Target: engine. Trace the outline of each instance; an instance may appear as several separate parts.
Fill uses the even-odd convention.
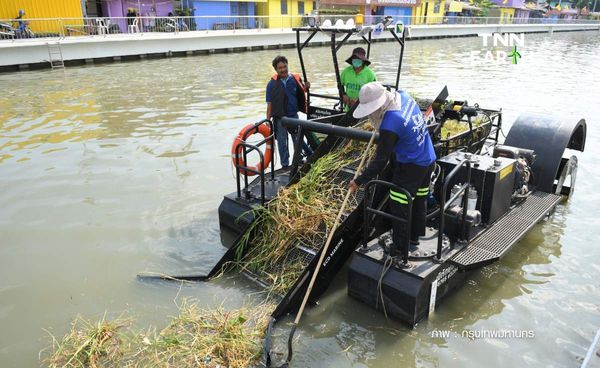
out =
[[[497,145],[494,149],[493,156],[494,158],[501,157],[510,158],[516,160],[514,185],[513,192],[513,200],[518,200],[527,196],[531,191],[533,172],[531,168],[535,160],[535,152],[532,150],[502,145]]]

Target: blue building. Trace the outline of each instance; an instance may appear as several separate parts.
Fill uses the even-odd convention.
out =
[[[413,16],[413,9],[420,4],[418,0],[377,0],[371,4],[372,14],[376,20],[386,16],[393,16],[394,22],[401,21],[406,25],[411,24],[411,16]]]
[[[256,3],[243,1],[193,1],[194,15],[197,17],[212,16],[208,18],[195,18],[196,25],[196,29],[201,30],[238,29],[242,29],[255,28],[256,24],[255,15],[256,17]]]

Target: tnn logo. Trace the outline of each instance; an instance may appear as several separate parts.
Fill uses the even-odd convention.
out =
[[[503,64],[510,60],[513,64],[517,64],[517,60],[522,57],[521,53],[517,50],[517,46],[524,47],[525,43],[525,38],[524,33],[515,34],[517,33],[496,33],[492,34],[480,34],[479,37],[481,37],[483,41],[483,47],[487,48],[491,45],[494,49],[490,50],[490,49],[485,50],[485,53],[482,58],[480,57],[481,51],[471,51],[471,64],[474,65],[478,59],[486,63]],[[508,53],[501,48],[510,48],[510,53]]]
[[[478,35],[483,38],[483,46],[486,47],[488,46],[488,40],[491,36],[492,40],[492,45],[495,47],[503,46],[506,47],[513,47],[517,46],[524,47],[525,42],[524,33],[517,34],[513,33],[508,33],[502,34],[497,33],[493,34],[484,34]]]

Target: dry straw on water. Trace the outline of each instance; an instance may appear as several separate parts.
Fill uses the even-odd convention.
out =
[[[179,315],[172,318],[169,324],[161,330],[153,328],[140,332],[134,332],[132,326],[133,319],[120,317],[110,321],[103,317],[99,322],[93,322],[77,316],[69,331],[60,342],[53,337],[53,343],[49,355],[43,358],[43,363],[51,368],[64,367],[129,367],[133,368],[150,367],[199,367],[208,368],[225,367],[236,368],[249,366],[260,357],[263,337],[274,305],[264,304],[227,311],[222,307],[214,309],[200,309],[194,302],[184,301],[179,307]]]

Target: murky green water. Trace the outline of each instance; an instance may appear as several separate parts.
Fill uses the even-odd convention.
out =
[[[223,279],[210,283],[181,288],[174,284],[141,284],[134,277],[139,271],[207,271],[225,250],[220,245],[217,210],[222,196],[236,188],[229,159],[230,142],[241,126],[264,115],[264,85],[272,73],[270,62],[274,51],[167,59],[96,66],[0,75],[0,270],[0,367],[37,367],[39,350],[50,342],[46,329],[60,336],[77,313],[94,318],[130,310],[144,323],[164,323],[175,310],[174,298],[192,295],[205,306],[239,306],[255,288],[237,279]],[[588,119],[587,152],[581,155],[576,194],[570,203],[559,207],[550,220],[535,228],[505,259],[476,273],[464,287],[446,301],[432,317],[410,330],[346,296],[344,274],[340,276],[318,308],[309,309],[297,334],[295,367],[579,367],[595,332],[600,326],[600,252],[597,241],[600,179],[597,175],[600,140],[597,117],[600,113],[600,34],[593,32],[527,36],[518,65],[470,64],[471,51],[481,49],[481,38],[408,42],[401,85],[419,95],[432,97],[447,83],[452,97],[491,108],[502,108],[507,126],[524,110],[551,113],[568,120]],[[528,339],[471,339],[459,337],[438,338],[433,331],[494,330],[504,329],[534,330],[535,337]],[[331,88],[333,76],[325,48],[310,48],[306,54],[313,86]],[[372,59],[380,79],[392,82],[397,51],[391,43],[376,44]],[[294,50],[284,50],[290,57],[293,70],[299,68]]]

